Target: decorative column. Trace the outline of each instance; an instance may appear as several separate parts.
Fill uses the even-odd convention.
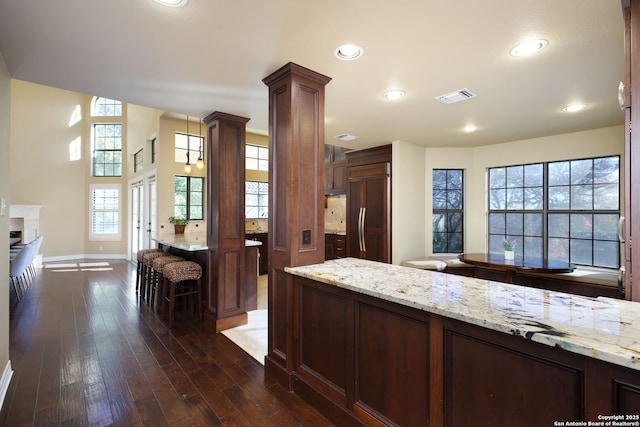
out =
[[[293,345],[291,329],[296,327],[297,319],[290,301],[293,289],[284,272],[285,267],[306,265],[324,262],[324,88],[330,78],[295,64],[290,62],[262,80],[269,88],[269,238],[268,242],[269,260],[268,284],[269,300],[269,340],[266,367],[267,372],[280,378],[281,382],[287,383],[294,361],[288,356]]]
[[[208,128],[207,157],[208,196],[207,213],[208,273],[206,319],[214,322],[216,332],[248,323],[245,307],[246,258],[245,249],[245,160],[246,124],[250,119],[220,112],[215,112],[203,119]]]

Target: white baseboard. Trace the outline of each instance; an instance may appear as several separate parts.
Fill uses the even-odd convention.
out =
[[[43,257],[42,262],[70,261],[80,260],[85,259],[92,259],[109,260],[118,259],[127,260],[127,254],[80,254],[78,255],[70,255],[47,257]]]
[[[0,407],[1,409],[7,392],[13,373],[10,360],[6,364],[2,377],[0,379]]]

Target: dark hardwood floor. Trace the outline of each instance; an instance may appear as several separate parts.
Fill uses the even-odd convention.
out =
[[[144,303],[140,303],[135,293],[135,267],[125,261],[80,261],[68,263],[48,263],[39,273],[22,301],[12,306],[10,317],[10,356],[14,373],[0,415],[0,426],[201,426],[224,425],[253,426],[309,426],[332,425],[329,421],[299,398],[265,377],[263,367],[222,334],[216,334],[207,329],[187,310],[177,312],[173,330]]]

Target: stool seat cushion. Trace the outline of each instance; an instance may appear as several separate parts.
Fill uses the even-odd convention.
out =
[[[143,256],[147,253],[162,252],[160,249],[156,249],[152,248],[153,249],[143,249],[138,251],[137,254],[137,259],[138,261],[142,261],[143,260]]]
[[[414,260],[402,262],[403,267],[404,266],[427,270],[443,271],[447,266],[445,262],[437,260],[427,260],[421,259],[423,260]]]
[[[162,272],[164,267],[169,264],[172,263],[184,261],[184,257],[169,255],[167,256],[158,257],[152,260],[152,267],[154,271]]]
[[[190,280],[199,280],[202,276],[202,269],[200,265],[192,261],[183,261],[168,264],[164,267],[163,276],[169,281],[175,283]]]
[[[166,256],[168,255],[168,254],[162,251],[158,251],[160,252],[154,252],[144,253],[142,261],[150,266],[152,262],[155,258]]]

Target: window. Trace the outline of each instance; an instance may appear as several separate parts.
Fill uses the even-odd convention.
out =
[[[186,218],[190,220],[204,220],[204,178],[200,177],[184,176],[175,176],[174,185],[175,194],[174,203],[174,216],[182,218]]]
[[[433,253],[458,253],[463,252],[463,170],[459,169],[434,169],[432,174],[433,180],[432,188],[433,200],[433,212],[432,217],[433,239]]]
[[[99,177],[112,176],[122,176],[122,124],[94,124],[92,137],[93,141],[93,176]]]
[[[155,164],[156,162],[156,149],[157,151],[156,142],[156,138],[153,138],[151,141],[151,145],[150,149],[151,153],[151,164]]]
[[[203,148],[204,137],[184,134],[185,133],[175,133],[175,162],[180,163],[187,163],[187,159],[189,159],[189,163],[195,163]]]
[[[263,219],[268,218],[268,182],[252,181],[245,181],[245,217],[248,219]]]
[[[246,169],[253,170],[268,171],[268,147],[258,146],[259,145],[246,144],[245,152],[246,162]]]
[[[609,268],[619,268],[619,244],[617,234],[617,224],[619,217],[619,196],[620,162],[619,156],[561,161],[489,169],[489,252],[502,252],[501,237],[508,236],[517,240],[516,253],[520,255],[557,259],[575,264]]]
[[[120,240],[120,200],[121,188],[119,184],[92,184],[90,187],[90,209],[91,219],[90,240]]]
[[[139,151],[134,154],[134,172],[137,172],[143,169],[143,151],[141,148]]]
[[[91,115],[93,116],[114,117],[118,117],[122,116],[122,102],[106,98],[99,97],[95,97],[92,102],[91,109]]]

